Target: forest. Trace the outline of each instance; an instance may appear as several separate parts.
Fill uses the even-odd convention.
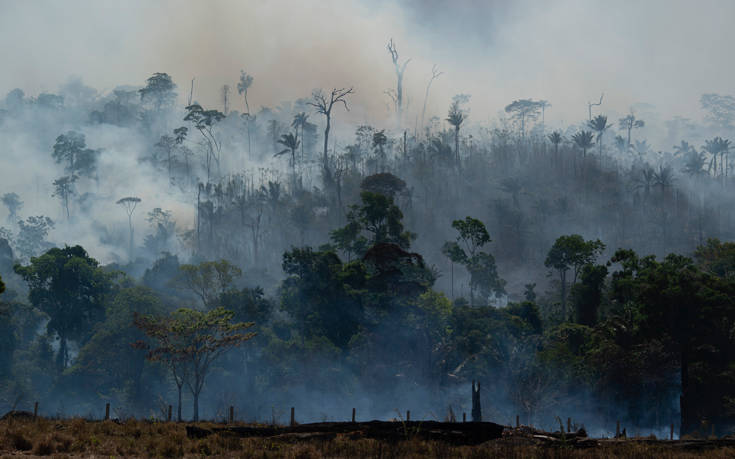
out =
[[[152,69],[145,80],[98,90],[73,77],[56,90],[29,95],[16,87],[0,100],[0,167],[10,179],[1,184],[0,287],[0,411],[31,410],[37,401],[44,416],[100,418],[107,402],[117,418],[164,419],[171,404],[177,419],[226,419],[230,405],[243,421],[285,422],[293,405],[302,421],[346,420],[353,406],[361,419],[393,420],[409,409],[418,419],[452,420],[471,409],[470,384],[481,382],[482,420],[553,428],[568,416],[592,434],[610,436],[619,420],[632,432],[667,434],[673,422],[678,436],[698,432],[732,434],[735,424],[735,165],[728,161],[735,137],[735,96],[711,91],[698,95],[699,109],[688,118],[667,115],[641,103],[622,113],[607,107],[614,94],[597,92],[569,124],[553,120],[555,98],[509,98],[490,120],[473,115],[483,101],[460,91],[446,101],[432,93],[432,84],[448,78],[437,64],[426,74],[418,101],[405,96],[404,73],[418,70],[396,40],[386,37],[379,66],[389,67],[393,86],[383,94],[390,115],[370,124],[353,121],[361,81],[346,81],[267,106],[250,102],[265,77],[244,69],[217,86],[217,100],[199,99],[197,79],[177,81],[163,68]]]

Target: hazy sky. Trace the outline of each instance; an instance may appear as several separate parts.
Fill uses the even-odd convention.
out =
[[[314,87],[355,86],[351,119],[380,125],[388,112],[388,98],[382,93],[396,83],[385,44],[391,36],[397,41],[401,59],[411,57],[405,80],[410,117],[420,111],[425,86],[434,62],[446,73],[434,84],[429,111],[444,116],[452,94],[471,93],[471,118],[477,121],[493,118],[513,99],[529,97],[548,99],[552,104],[546,122],[570,124],[586,117],[586,102],[605,92],[605,109],[623,112],[635,101],[652,104],[667,117],[678,115],[700,117],[698,99],[702,92],[735,93],[734,62],[730,49],[735,41],[735,1],[536,1],[406,0],[399,2],[358,0],[280,1],[206,1],[0,0],[0,38],[3,44],[0,95],[18,86],[30,95],[55,90],[72,76],[80,76],[86,84],[105,92],[124,84],[141,84],[154,72],[167,72],[173,76],[183,100],[192,77],[196,77],[195,98],[206,105],[218,103],[218,90],[225,82],[234,87],[241,68],[256,77],[250,93],[251,105],[268,105],[308,95]]]

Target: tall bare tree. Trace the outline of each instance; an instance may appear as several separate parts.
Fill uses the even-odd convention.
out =
[[[402,65],[399,62],[399,55],[395,43],[391,37],[387,45],[387,49],[389,52],[395,69],[397,80],[397,84],[395,94],[395,102],[398,124],[400,125],[402,120],[403,98],[403,78],[406,67],[411,60],[410,58],[405,60]]]
[[[432,75],[430,78],[426,88],[421,118],[421,129],[424,130],[424,120],[427,104],[430,88],[434,80],[443,74],[443,72],[439,72],[437,65],[433,65],[432,70]]]
[[[132,216],[136,207],[141,201],[138,197],[131,196],[119,199],[116,203],[123,206],[128,216],[129,222],[129,232],[130,236],[129,243],[129,261],[132,262],[133,260],[133,231]]]
[[[329,181],[330,177],[328,158],[328,143],[331,126],[331,122],[332,110],[335,104],[341,102],[347,111],[349,111],[346,97],[354,92],[353,87],[348,88],[332,89],[328,96],[320,89],[312,91],[312,101],[308,104],[316,108],[317,112],[324,115],[326,119],[326,124],[324,132],[323,159],[323,170],[325,182]]]

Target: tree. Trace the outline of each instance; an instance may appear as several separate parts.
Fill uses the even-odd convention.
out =
[[[169,75],[165,73],[154,73],[151,77],[146,80],[146,86],[138,91],[142,102],[150,101],[153,105],[156,112],[160,112],[163,107],[172,105],[177,97],[175,91],[176,87]]]
[[[462,104],[469,102],[469,95],[460,94],[454,96],[448,112],[447,122],[454,128],[455,152],[455,164],[458,169],[460,167],[459,144],[459,134],[461,126],[467,118],[467,110],[462,108]]]
[[[331,232],[331,238],[338,248],[350,254],[363,255],[370,247],[380,243],[391,243],[405,249],[409,248],[412,240],[416,237],[413,233],[404,230],[402,221],[404,213],[395,205],[392,197],[363,190],[360,194],[362,205],[352,205],[347,215],[348,222],[346,226],[335,230]]]
[[[433,64],[432,69],[432,74],[427,84],[425,93],[425,97],[422,110],[421,121],[421,129],[423,130],[425,126],[424,124],[424,120],[426,109],[430,88],[434,80],[443,74],[443,72],[439,72],[437,66]]]
[[[49,231],[54,228],[54,222],[50,218],[42,216],[30,216],[23,220],[18,221],[19,230],[16,240],[16,246],[19,253],[25,261],[37,255],[51,246],[45,239]]]
[[[511,114],[512,119],[520,123],[520,131],[521,137],[525,137],[525,128],[526,122],[537,119],[539,113],[544,106],[543,103],[547,101],[534,101],[531,99],[521,99],[512,102],[505,107],[505,112]]]
[[[331,123],[332,109],[335,103],[341,102],[346,110],[349,111],[347,100],[347,96],[354,93],[353,87],[348,88],[332,89],[328,97],[321,89],[312,91],[312,101],[308,104],[316,108],[317,112],[324,115],[326,120],[326,124],[324,134],[323,159],[322,158],[324,178],[327,183],[331,180],[328,161],[328,140],[331,127]]]
[[[720,155],[720,176],[726,176],[726,167],[724,162],[724,158],[729,152],[731,141],[718,136],[710,140],[706,140],[705,143],[704,150],[711,154],[712,156],[709,166],[710,170],[713,170],[715,178],[717,175],[718,165],[717,160]]]
[[[570,293],[576,317],[576,323],[592,327],[597,324],[599,310],[603,294],[604,282],[608,273],[607,267],[603,265],[598,265],[586,264],[582,269],[580,276],[580,282],[572,287]]]
[[[28,299],[36,307],[48,315],[47,331],[51,335],[55,334],[61,342],[57,356],[57,368],[61,371],[68,367],[70,360],[67,342],[71,340],[83,344],[91,334],[92,327],[104,317],[105,300],[112,291],[114,274],[106,272],[98,266],[97,260],[91,258],[83,248],[78,246],[51,249],[41,256],[32,258],[28,266],[16,265],[13,270],[22,277],[28,285],[29,290]]]
[[[599,115],[594,118],[588,122],[588,126],[597,133],[597,140],[599,147],[599,152],[601,157],[602,151],[602,145],[603,135],[605,131],[611,127],[611,125],[607,124],[607,117],[603,115]]]
[[[220,92],[223,104],[223,114],[226,116],[228,112],[229,94],[231,89],[229,85],[225,84],[226,85],[223,85]]]
[[[593,146],[593,142],[594,134],[589,131],[582,130],[572,136],[572,139],[577,147],[583,150],[583,158],[586,157],[586,151]]]
[[[399,127],[402,121],[403,97],[403,78],[406,67],[411,60],[410,58],[405,60],[403,64],[399,64],[399,55],[395,43],[391,37],[387,45],[387,49],[391,56],[392,62],[394,66],[397,79],[397,83],[395,95],[397,116]]]
[[[585,241],[582,236],[575,234],[558,237],[548,253],[544,265],[558,273],[561,286],[561,304],[563,316],[566,320],[566,313],[567,274],[571,269],[573,274],[571,285],[573,287],[576,283],[578,275],[584,266],[593,262],[599,255],[604,250],[605,246],[600,240],[593,240]]]
[[[100,151],[86,148],[86,140],[84,134],[73,131],[69,131],[65,134],[59,135],[56,139],[53,149],[52,156],[57,163],[66,162],[65,170],[70,174],[90,177],[94,172],[96,168],[96,162]]]
[[[228,292],[234,288],[234,281],[242,275],[242,271],[225,259],[217,261],[209,261],[202,262],[197,265],[183,264],[179,266],[179,275],[176,282],[179,287],[195,294],[201,301],[206,310],[213,310],[217,305],[221,296]]]
[[[619,119],[619,129],[627,131],[627,148],[630,149],[631,147],[631,131],[634,129],[638,129],[644,127],[645,125],[644,121],[636,118],[635,114],[631,111],[628,115],[624,117]]]
[[[488,253],[479,250],[491,241],[489,234],[485,226],[480,220],[468,216],[463,220],[455,220],[451,223],[453,228],[459,232],[455,242],[446,242],[443,248],[443,252],[454,263],[464,264],[470,276],[470,306],[474,305],[474,293],[478,288],[486,299],[493,292],[496,296],[504,293],[505,283],[497,274],[494,257]]]
[[[206,164],[207,174],[207,182],[209,182],[211,173],[211,161],[215,161],[219,174],[220,162],[221,144],[215,132],[214,128],[225,116],[223,113],[216,110],[204,110],[202,106],[196,103],[186,107],[187,113],[183,121],[192,121],[195,127],[205,139],[207,146]]]
[[[296,131],[297,135],[300,128],[301,134],[301,139],[304,139],[304,130],[307,125],[309,125],[308,120],[309,116],[304,112],[300,112],[295,115],[291,125]],[[304,143],[302,140],[301,145],[301,161],[304,162]]]
[[[9,221],[15,221],[17,217],[17,212],[23,207],[23,203],[20,198],[17,194],[13,192],[9,192],[2,195],[1,199],[3,204],[7,207],[9,213],[8,218]]]
[[[378,156],[377,166],[380,170],[385,164],[386,159],[384,150],[388,140],[385,134],[385,130],[381,130],[374,133],[372,139],[372,145]]]
[[[76,193],[74,184],[78,178],[76,175],[71,175],[58,178],[53,182],[54,190],[53,197],[57,197],[61,200],[62,208],[66,210],[67,221],[70,217],[69,203],[71,197]]]
[[[244,70],[241,70],[240,78],[237,85],[238,94],[243,95],[245,107],[245,114],[249,115],[250,111],[247,96],[248,91],[253,82],[253,77],[245,72]]]
[[[134,259],[134,248],[133,231],[132,216],[137,205],[141,202],[141,198],[130,196],[132,197],[125,197],[118,200],[115,204],[121,205],[125,210],[128,216],[129,224],[129,261],[132,263]]]
[[[406,182],[391,173],[384,172],[384,173],[375,174],[365,177],[359,186],[363,190],[384,195],[395,199],[396,195],[400,194],[406,190]]]
[[[555,158],[558,158],[558,150],[559,146],[563,140],[563,137],[560,131],[555,131],[551,133],[548,136],[549,141],[554,145],[554,154]]]
[[[275,154],[276,157],[283,155],[290,152],[291,154],[290,165],[292,169],[292,174],[294,186],[296,182],[295,161],[295,153],[299,146],[301,142],[298,138],[296,133],[289,133],[287,134],[283,134],[278,141],[278,143],[286,147],[285,149]]]
[[[242,344],[255,336],[254,332],[245,332],[255,324],[251,322],[232,323],[234,313],[221,307],[205,312],[183,308],[177,310],[167,317],[136,315],[135,323],[146,335],[155,341],[155,346],[138,345],[148,348],[147,358],[152,361],[161,361],[166,363],[176,380],[183,380],[193,396],[193,421],[199,421],[199,398],[207,377],[212,369],[212,365],[227,351]]]

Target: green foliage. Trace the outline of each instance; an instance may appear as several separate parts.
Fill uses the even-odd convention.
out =
[[[32,258],[30,264],[26,266],[16,265],[14,269],[27,282],[29,290],[29,302],[49,316],[47,327],[48,333],[58,335],[61,343],[58,358],[59,369],[65,369],[69,363],[67,340],[74,340],[83,345],[91,334],[92,327],[104,317],[105,300],[113,290],[113,279],[115,275],[102,270],[95,259],[91,258],[81,246],[65,247],[63,249],[53,248],[41,256]]]
[[[573,306],[576,313],[576,323],[584,325],[593,326],[597,323],[599,311],[602,299],[604,283],[608,273],[607,267],[603,265],[593,265],[589,264],[584,266],[580,275],[580,282],[572,287],[571,294]]]
[[[708,239],[705,245],[697,247],[694,256],[699,266],[704,270],[722,278],[734,279],[735,275],[735,242],[721,242],[717,239]]]
[[[134,324],[156,343],[152,346],[138,345],[148,349],[147,358],[153,361],[162,361],[167,363],[174,373],[174,377],[181,377],[193,395],[194,401],[194,422],[199,420],[198,404],[199,396],[204,386],[205,380],[212,369],[212,365],[227,351],[253,338],[255,333],[245,331],[255,324],[251,322],[233,322],[234,312],[218,307],[206,312],[183,308],[178,309],[169,316],[135,315]]]
[[[331,238],[338,248],[351,255],[363,256],[368,248],[380,243],[390,243],[395,244],[405,249],[409,248],[411,242],[417,235],[405,230],[402,223],[403,213],[394,203],[392,197],[363,190],[360,194],[362,205],[351,205],[347,215],[348,223],[342,228],[332,231]]]

